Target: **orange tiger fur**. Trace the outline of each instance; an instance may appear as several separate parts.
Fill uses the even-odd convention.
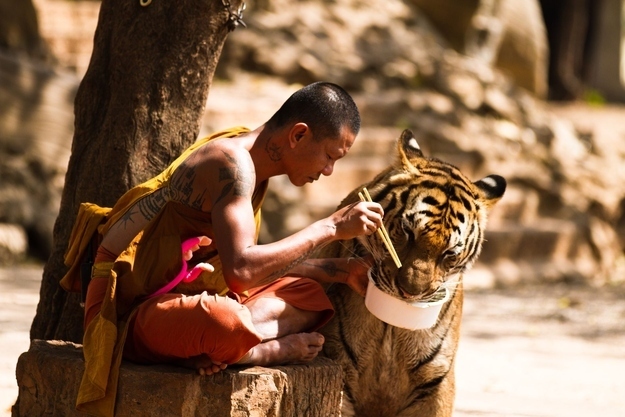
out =
[[[442,285],[448,285],[452,292],[451,299],[443,307],[436,324],[430,329],[411,331],[385,324],[368,312],[363,298],[344,285],[334,284],[327,291],[336,309],[336,316],[321,331],[326,339],[323,354],[339,362],[344,372],[343,416],[373,417],[398,416],[442,417],[452,415],[455,393],[454,362],[459,339],[463,300],[461,274],[479,257],[488,210],[502,197],[507,184],[501,176],[493,175],[472,183],[455,167],[439,160],[424,157],[412,132],[405,130],[398,140],[396,163],[365,184],[372,196],[385,210],[385,225],[403,265],[397,268],[377,235],[334,243],[325,247],[319,255],[323,257],[340,257],[365,256],[372,252],[376,260],[371,273],[377,286],[386,292],[407,300],[417,300],[433,293]],[[358,201],[358,189],[349,194],[339,207]],[[450,284],[450,274],[461,278]]]

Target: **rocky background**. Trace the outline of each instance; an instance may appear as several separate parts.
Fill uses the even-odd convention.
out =
[[[453,21],[439,17],[450,5],[416,0],[354,0],[312,1],[260,0],[250,4],[243,16],[247,26],[232,33],[227,42],[209,95],[202,133],[240,123],[253,128],[265,121],[289,94],[303,84],[324,79],[344,85],[354,95],[363,115],[363,129],[351,153],[338,164],[333,177],[299,189],[274,180],[266,206],[262,240],[271,240],[289,234],[332,210],[349,191],[368,180],[388,164],[394,142],[403,128],[412,128],[425,152],[455,164],[474,180],[495,172],[509,181],[508,191],[491,216],[483,255],[467,280],[477,285],[489,286],[536,282],[575,282],[597,285],[623,282],[625,221],[625,144],[618,126],[605,136],[606,129],[563,117],[562,106],[543,100],[547,95],[548,46],[538,1],[456,1]],[[99,3],[90,1],[35,0],[42,35],[59,61],[54,68],[31,64],[29,59],[0,54],[0,264],[17,263],[29,257],[47,258],[73,132],[73,96],[87,64]],[[575,117],[584,120],[601,110],[578,102]]]

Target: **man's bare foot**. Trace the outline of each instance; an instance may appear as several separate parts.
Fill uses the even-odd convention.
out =
[[[315,332],[311,333],[300,333],[288,335],[280,338],[264,342],[254,347],[242,358],[236,364],[245,364],[265,366],[278,365],[309,362],[315,358],[321,350],[324,342],[324,337],[318,333]]]
[[[227,368],[227,364],[216,361],[211,360],[206,354],[198,356],[183,360],[179,362],[180,365],[197,370],[200,375],[212,375],[217,373]]]

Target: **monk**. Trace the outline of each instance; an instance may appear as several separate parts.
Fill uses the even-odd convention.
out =
[[[215,134],[194,144],[160,175],[130,190],[110,209],[87,204],[82,205],[72,236],[80,249],[88,230],[97,230],[99,245],[85,303],[85,372],[77,403],[77,409],[103,415],[112,414],[121,357],[140,363],[175,363],[194,368],[204,376],[220,371],[230,364],[272,365],[307,362],[315,358],[323,347],[324,337],[316,331],[332,317],[334,310],[320,283],[344,283],[363,296],[367,289],[367,262],[350,259],[311,259],[310,255],[319,247],[330,242],[374,233],[382,223],[383,211],[379,204],[370,201],[352,204],[284,239],[266,244],[257,244],[261,206],[270,176],[285,175],[297,187],[332,174],[335,162],[344,157],[352,146],[360,129],[360,116],[356,105],[344,89],[332,83],[318,82],[296,91],[266,123],[254,130],[236,128]],[[167,293],[151,296],[171,280],[184,263],[204,265],[205,270],[194,283],[179,285]],[[191,249],[181,251],[181,242],[191,238],[197,239]],[[73,285],[68,274],[61,283],[67,288]]]

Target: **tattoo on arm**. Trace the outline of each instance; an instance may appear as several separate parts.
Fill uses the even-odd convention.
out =
[[[248,171],[238,168],[236,160],[225,152],[222,151],[227,160],[233,165],[219,168],[219,182],[225,182],[222,188],[221,193],[214,203],[216,204],[225,197],[230,194],[234,196],[245,196],[250,194],[253,189],[253,181],[252,177]]]
[[[166,203],[166,200],[164,196],[165,189],[160,189],[138,201],[136,205],[139,211],[143,217],[147,220],[151,220],[163,207]],[[134,212],[132,212],[128,214],[131,218]],[[134,222],[132,218],[128,219]]]
[[[305,261],[309,257],[313,250],[312,250],[303,254],[288,265],[280,270],[276,271],[269,276],[268,280],[272,281],[276,279],[280,278],[291,269]]]
[[[322,269],[329,277],[335,277],[338,273],[342,273],[349,274],[349,272],[338,267],[335,262],[327,261],[320,264],[316,263],[308,262],[304,262],[303,264],[316,268]]]
[[[121,217],[120,222],[124,229],[128,228],[127,227],[128,222],[133,223],[135,223],[133,216],[136,212],[137,211],[134,211],[132,207]]]

